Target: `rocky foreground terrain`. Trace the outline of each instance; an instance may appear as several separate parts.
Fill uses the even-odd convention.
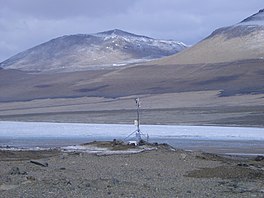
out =
[[[175,150],[166,145],[156,145],[154,150],[142,152],[137,154],[107,155],[99,155],[82,152],[64,152],[56,150],[40,151],[0,151],[0,197],[83,197],[240,197],[264,197],[264,158],[260,156],[254,159],[235,158],[231,156],[226,158],[210,154],[195,152],[188,152],[179,150]]]

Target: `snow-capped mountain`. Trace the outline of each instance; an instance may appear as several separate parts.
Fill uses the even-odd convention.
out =
[[[94,69],[104,67],[125,65],[131,63],[140,62],[163,57],[174,54],[186,48],[186,45],[181,42],[170,40],[159,40],[126,32],[121,30],[116,29],[108,31],[92,34],[83,34],[71,35],[59,37],[25,51],[18,54],[1,63],[0,67],[11,69],[18,69],[28,71],[72,71],[89,69],[93,68]]]
[[[203,40],[197,44],[182,52],[164,59],[156,62],[159,64],[186,64],[209,63],[214,63],[235,61],[239,60],[254,59],[263,59],[264,57],[264,8],[257,13],[253,15],[234,25],[217,29],[213,33]]]

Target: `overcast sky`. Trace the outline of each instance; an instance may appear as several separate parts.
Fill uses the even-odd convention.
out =
[[[0,0],[0,62],[20,52],[39,44],[63,35],[83,33],[93,33],[113,29],[120,29],[134,33],[144,35],[155,38],[168,39],[174,39],[190,45],[194,44],[208,35],[217,28],[224,26],[228,26],[238,22],[264,8],[264,0]]]

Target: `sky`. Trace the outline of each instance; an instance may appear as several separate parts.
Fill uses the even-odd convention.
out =
[[[213,31],[218,28],[234,24],[255,13],[264,8],[264,4],[263,0],[164,0],[0,0],[0,62],[1,62],[20,52],[57,37],[72,34],[89,34],[114,29],[119,29],[133,33],[160,39],[172,39],[183,42],[188,45],[192,45],[206,37]]]

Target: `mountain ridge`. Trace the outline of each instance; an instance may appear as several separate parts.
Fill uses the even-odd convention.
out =
[[[264,9],[260,9],[262,10],[259,10],[259,12],[252,15],[241,21],[239,24],[244,24],[248,23],[255,24],[253,23],[255,22],[259,22],[259,21],[262,23],[255,23],[257,25],[259,24],[264,25]]]
[[[247,18],[236,24],[230,26],[219,28],[212,32],[210,35],[193,46],[177,54],[167,57],[162,58],[156,61],[152,61],[151,64],[157,64],[161,65],[166,64],[205,64],[212,63],[231,62],[239,60],[256,59],[264,59],[264,47],[262,44],[264,41],[264,10],[260,10],[259,12]]]
[[[181,42],[155,39],[148,37],[134,34],[117,29],[91,34],[85,34],[65,35],[51,40],[24,51],[0,63],[0,67],[8,69],[18,69],[28,71],[70,71],[90,69],[97,69],[101,67],[118,66],[136,62],[141,62],[174,54],[186,48],[187,46]]]

